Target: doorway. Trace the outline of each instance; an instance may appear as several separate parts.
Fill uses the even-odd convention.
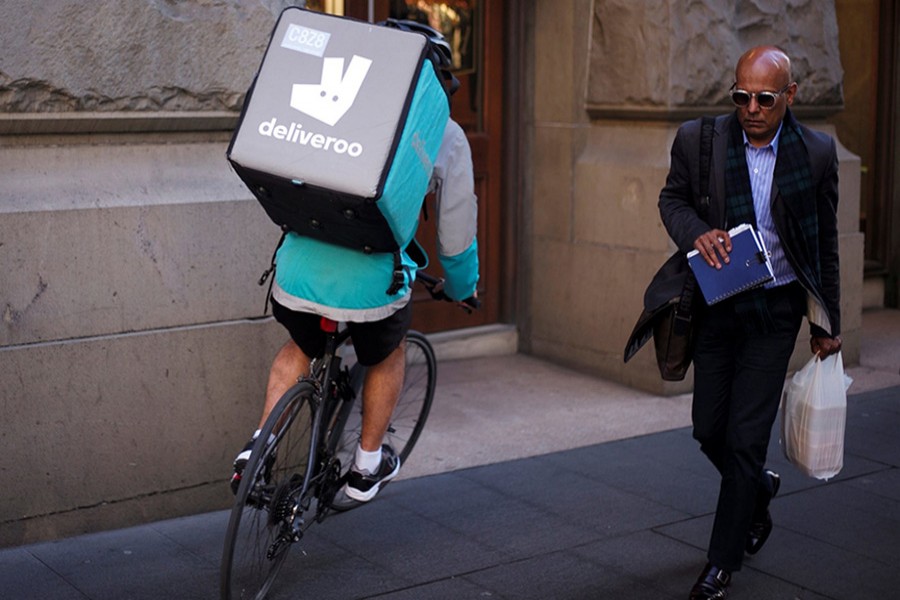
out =
[[[451,303],[433,301],[426,291],[417,288],[414,292],[413,327],[424,332],[442,331],[490,324],[498,321],[502,302],[501,261],[502,213],[502,160],[503,42],[504,1],[500,0],[347,0],[308,0],[307,8],[375,22],[390,18],[418,20],[442,32],[453,49],[454,73],[461,83],[452,99],[451,115],[464,129],[472,150],[476,193],[478,197],[478,237],[480,272],[478,294],[483,307],[469,315]],[[428,198],[417,236],[430,258],[429,273],[441,275],[437,258],[436,231],[432,198]]]
[[[841,142],[861,159],[860,229],[865,235],[865,274],[867,278],[883,278],[885,282],[884,304],[889,307],[898,307],[898,266],[900,262],[900,237],[897,233],[899,211],[895,208],[898,196],[898,179],[895,175],[898,157],[895,147],[897,138],[900,98],[898,94],[898,59],[900,48],[897,35],[900,30],[900,10],[893,0],[837,0],[835,4],[839,30],[841,62],[844,69],[844,110],[828,119],[835,127]]]

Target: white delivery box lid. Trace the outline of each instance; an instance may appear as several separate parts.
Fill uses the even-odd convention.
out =
[[[334,191],[373,199],[380,194],[403,120],[424,58],[427,39],[419,34],[296,8],[287,8],[279,18],[242,115],[240,124],[229,150],[229,158],[233,163],[252,170]]]

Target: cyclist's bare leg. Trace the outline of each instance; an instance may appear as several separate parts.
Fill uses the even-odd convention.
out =
[[[363,416],[360,445],[363,450],[372,452],[380,449],[403,383],[405,364],[405,347],[406,343],[405,338],[398,347],[383,361],[367,369],[363,387]]]
[[[266,392],[263,413],[260,421],[259,428],[263,427],[269,414],[286,391],[292,387],[297,382],[299,377],[306,376],[309,372],[310,358],[306,356],[293,340],[288,340],[277,354],[271,367]]]

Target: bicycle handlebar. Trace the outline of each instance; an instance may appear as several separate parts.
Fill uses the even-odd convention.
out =
[[[455,303],[461,308],[471,315],[472,309],[477,309],[481,307],[481,302],[474,295],[461,301],[457,301],[449,297],[444,291],[444,278],[437,278],[423,271],[417,271],[416,276],[416,281],[420,281],[430,294],[434,300],[442,300]]]

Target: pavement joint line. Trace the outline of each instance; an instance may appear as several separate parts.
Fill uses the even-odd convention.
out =
[[[48,563],[42,559],[29,549],[27,551],[28,555],[41,564],[62,581],[66,583],[72,589],[87,600],[91,600],[91,597],[84,592],[72,581],[62,573],[55,569]]]
[[[751,571],[761,576],[767,577],[784,583],[788,585],[799,587],[801,592],[807,592],[818,595],[823,600],[841,600],[840,598],[828,595],[828,594],[820,590],[811,588],[797,584],[797,583],[767,571],[755,568],[746,561],[745,561],[743,566],[746,570]],[[801,600],[801,596],[796,596],[797,600]]]
[[[514,565],[544,557],[559,554],[620,536],[611,536],[589,541],[558,549],[548,552],[542,552],[537,554],[513,558],[505,561],[497,561],[491,564],[464,572],[460,572],[412,584],[357,599],[360,600],[369,600],[392,595],[400,592],[412,590],[425,586],[445,581],[451,581],[455,579],[463,579],[469,576],[489,571],[496,568]]]

